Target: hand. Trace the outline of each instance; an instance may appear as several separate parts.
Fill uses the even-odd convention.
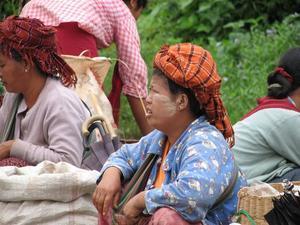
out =
[[[116,215],[116,217],[115,217],[119,225],[133,225],[137,223],[142,213],[146,206],[145,205],[145,191],[143,191],[135,196],[131,199],[128,202],[124,207],[123,212],[122,210],[122,215]]]
[[[10,152],[13,144],[14,144],[15,140],[11,140],[4,142],[0,144],[0,160],[4,159],[10,156]]]
[[[93,203],[97,209],[100,214],[104,216],[106,215],[110,207],[115,206],[117,205],[120,197],[121,189],[121,172],[118,168],[114,167],[109,167],[104,173],[101,181],[97,186],[95,191],[93,195]]]

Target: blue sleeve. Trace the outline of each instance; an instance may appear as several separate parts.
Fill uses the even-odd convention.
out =
[[[176,179],[170,183],[161,187],[147,191],[145,199],[147,211],[152,215],[159,207],[169,207],[174,209],[186,220],[192,222],[199,222],[199,218],[204,219],[208,211],[212,205],[219,197],[224,189],[228,185],[231,172],[227,173],[227,169],[223,171],[224,162],[227,161],[226,155],[221,154],[220,144],[211,142],[215,147],[215,149],[207,148],[200,142],[191,145],[183,150],[183,153],[179,163],[179,170]]]
[[[101,171],[100,170],[101,176],[105,170],[110,167],[117,167],[122,173],[124,180],[125,181],[129,180],[140,166],[143,161],[146,157],[148,146],[149,141],[152,142],[148,139],[152,139],[150,134],[150,138],[149,135],[142,138],[141,139],[138,143],[130,144],[126,144],[124,145],[117,151],[110,156],[104,165]]]

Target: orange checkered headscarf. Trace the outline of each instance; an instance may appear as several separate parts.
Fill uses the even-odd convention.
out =
[[[217,72],[216,64],[209,52],[201,47],[188,43],[183,43],[170,46],[166,45],[161,48],[159,52],[155,55],[154,62],[154,67],[159,69],[169,78],[179,85],[193,90],[197,99],[203,107],[206,113],[208,121],[223,133],[225,138],[231,147],[234,145],[234,134],[228,114],[222,102],[220,93],[221,79]]]
[[[59,77],[64,86],[74,86],[77,80],[75,73],[69,65],[58,55],[55,42],[55,29],[45,25],[37,19],[24,18],[15,16],[11,16],[0,22],[0,51],[5,55],[11,57],[12,50],[17,51],[28,65],[32,65],[37,63],[42,72],[48,76]]]

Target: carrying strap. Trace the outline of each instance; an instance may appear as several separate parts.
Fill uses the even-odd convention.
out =
[[[154,164],[159,156],[155,154],[150,153],[147,157],[143,163],[134,175],[126,187],[120,201],[118,205],[115,209],[115,212],[120,212],[125,204],[127,203],[130,198],[134,196],[141,191],[143,191],[145,188],[151,172]]]
[[[230,181],[229,185],[227,187],[223,192],[222,194],[217,200],[211,208],[210,211],[212,211],[214,210],[222,204],[229,196],[232,192],[234,188],[238,178],[239,171],[238,167],[235,162],[234,165],[234,172],[233,176]]]
[[[5,123],[4,130],[2,135],[0,138],[0,143],[2,143],[8,140],[9,140],[13,139],[14,133],[15,124],[16,118],[16,114],[20,103],[22,99],[22,95],[20,94],[18,94],[15,99],[10,113],[8,118],[7,119]]]

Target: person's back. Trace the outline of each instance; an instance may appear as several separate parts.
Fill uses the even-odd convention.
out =
[[[299,72],[300,48],[295,48],[287,52],[281,59],[278,66],[273,73],[268,76],[268,96],[263,98],[259,99],[258,106],[252,110],[240,121],[234,125],[236,143],[233,148],[233,152],[240,167],[244,171],[249,183],[256,181],[271,182],[278,182],[285,178],[296,180],[300,180],[300,153],[299,149],[300,143],[300,135],[298,131],[300,126],[300,104],[299,100],[300,94],[300,76]]]
[[[300,151],[290,151],[300,146],[300,137],[298,140],[294,140],[290,134],[299,128],[299,123],[295,123],[295,118],[299,120],[300,114],[291,110],[276,108],[271,109],[266,109],[258,111],[255,115],[248,117],[234,125],[236,143],[233,149],[236,159],[246,176],[250,184],[255,180],[262,181],[268,181],[278,175],[282,175],[298,165],[300,165]]]

